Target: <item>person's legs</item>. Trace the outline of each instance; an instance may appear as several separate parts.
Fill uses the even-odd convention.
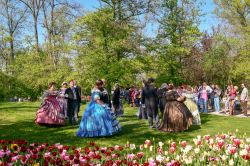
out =
[[[247,101],[241,101],[241,104],[242,110],[245,116],[247,116],[248,112],[247,114]]]
[[[154,110],[154,115],[153,113],[154,119],[154,121],[157,129],[160,125],[158,113],[158,111],[157,106]]]
[[[207,113],[208,113],[208,100],[204,100],[204,112]]]
[[[214,100],[214,107],[216,112],[219,112],[220,110],[220,104],[219,97],[215,97]]]
[[[149,127],[152,128],[153,128],[153,112],[151,108],[147,107],[146,108],[147,115],[148,117]]]
[[[212,109],[214,109],[214,96],[211,96],[210,99],[210,104]]]
[[[69,124],[72,125],[72,121],[73,115],[72,117],[73,107],[73,103],[72,102],[68,102],[68,108],[67,115],[69,120]]]
[[[201,105],[201,99],[198,99],[197,102],[197,107],[199,112],[202,112]]]
[[[234,106],[235,100],[231,99],[233,100],[230,100],[230,105],[229,112],[230,110],[230,115],[233,115],[234,113]]]
[[[76,124],[78,121],[78,113],[79,103],[76,101],[74,101],[73,112],[73,119]]]
[[[201,99],[202,105],[202,112],[204,113],[208,113],[208,111],[207,100],[203,99]]]

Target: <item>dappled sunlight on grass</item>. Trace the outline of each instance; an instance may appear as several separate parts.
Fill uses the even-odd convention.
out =
[[[201,116],[202,122],[202,126],[193,126],[187,131],[175,134],[171,133],[165,133],[150,129],[146,120],[138,120],[135,114],[138,109],[127,107],[125,109],[125,115],[119,119],[120,123],[122,127],[122,131],[118,134],[110,137],[94,138],[79,138],[74,135],[78,129],[78,125],[73,126],[53,127],[39,126],[34,123],[35,114],[39,107],[40,103],[0,103],[0,139],[25,139],[30,142],[42,142],[57,143],[59,142],[63,144],[82,146],[86,144],[90,141],[94,141],[105,146],[119,144],[124,145],[128,141],[132,143],[141,144],[147,139],[155,138],[156,141],[160,141],[167,142],[170,138],[176,141],[187,140],[192,141],[191,139],[198,135],[202,135],[209,134],[213,135],[219,132],[234,132],[238,128],[240,133],[250,135],[249,120],[248,118],[227,117],[214,115],[202,114]],[[81,116],[86,105],[81,106]]]

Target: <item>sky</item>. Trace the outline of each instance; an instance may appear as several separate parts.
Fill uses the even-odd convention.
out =
[[[215,10],[215,5],[213,1],[214,0],[204,0],[204,5],[201,7],[202,13],[205,13],[205,17],[204,15],[201,19],[201,23],[199,27],[202,32],[204,31],[211,32],[212,30],[212,26],[215,26],[219,24],[218,18],[213,14],[214,8]],[[99,5],[99,1],[97,0],[81,0],[80,2],[81,4],[86,10],[91,11],[95,10]],[[149,36],[153,36],[154,35],[150,33],[154,33],[153,27],[149,26],[147,30],[146,29],[146,34],[147,32]]]

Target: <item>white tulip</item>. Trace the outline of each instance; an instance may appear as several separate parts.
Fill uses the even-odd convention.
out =
[[[197,155],[200,151],[200,149],[199,148],[195,148],[194,151]]]
[[[229,162],[229,165],[232,166],[234,165],[234,160],[232,158]]]

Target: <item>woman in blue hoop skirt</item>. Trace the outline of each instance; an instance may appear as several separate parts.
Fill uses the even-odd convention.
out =
[[[76,135],[79,137],[98,137],[109,136],[113,135],[117,133],[121,130],[121,126],[120,126],[118,121],[116,120],[114,115],[108,107],[108,106],[103,103],[104,102],[100,100],[101,91],[99,90],[101,89],[103,85],[103,81],[99,80],[96,81],[96,86],[92,91],[91,101],[85,110],[77,133]]]

